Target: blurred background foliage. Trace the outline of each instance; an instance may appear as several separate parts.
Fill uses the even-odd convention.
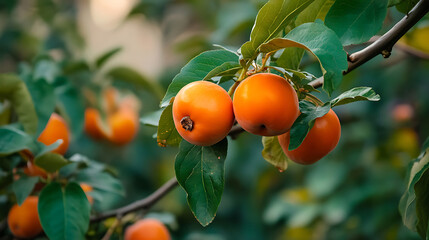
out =
[[[382,96],[380,102],[356,103],[335,109],[342,123],[342,136],[338,147],[324,159],[311,166],[301,166],[291,162],[288,169],[282,173],[263,160],[261,155],[262,145],[259,137],[244,133],[230,143],[226,167],[225,191],[215,221],[206,228],[200,226],[187,206],[184,191],[178,187],[158,203],[148,214],[164,221],[170,228],[174,239],[205,239],[209,240],[240,239],[419,239],[418,235],[403,226],[398,210],[399,200],[405,189],[405,174],[411,160],[419,155],[421,144],[429,134],[429,81],[429,67],[427,41],[429,33],[425,19],[400,41],[404,48],[412,48],[423,55],[418,57],[396,48],[388,60],[379,56],[346,76],[338,92],[357,86],[369,86]],[[16,72],[24,79],[29,70],[34,75],[41,74],[62,98],[63,107],[57,110],[64,112],[72,129],[73,138],[66,158],[78,153],[111,166],[124,186],[126,196],[107,195],[93,205],[96,210],[101,211],[125,205],[148,195],[174,175],[174,158],[178,148],[160,148],[153,137],[157,128],[141,124],[136,140],[125,146],[117,146],[105,141],[95,141],[82,132],[84,107],[96,105],[104,88],[113,85],[123,93],[134,93],[142,101],[140,116],[144,116],[158,109],[159,100],[171,80],[185,63],[202,51],[217,48],[212,44],[220,44],[234,50],[247,40],[257,11],[265,1],[227,0],[120,0],[63,1],[47,0],[27,1],[9,0],[0,2],[0,73]],[[404,15],[391,7],[382,32],[386,31]],[[87,238],[99,239],[111,222],[107,221],[103,224],[92,226]],[[309,56],[304,57],[302,69],[319,75],[317,63]],[[6,196],[0,195],[1,220],[5,218],[9,204]],[[3,221],[0,238],[8,239],[8,231]],[[353,52],[365,46],[354,46],[346,50]],[[7,108],[0,102],[0,113],[5,114]]]

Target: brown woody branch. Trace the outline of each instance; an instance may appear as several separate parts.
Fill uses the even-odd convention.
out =
[[[429,10],[429,0],[420,0],[417,4],[409,13],[409,14],[402,19],[391,29],[368,46],[360,51],[351,54],[348,59],[349,61],[348,69],[343,74],[345,75],[381,53],[384,57],[388,57],[393,47],[399,39],[423,17]],[[178,185],[177,179],[173,177],[153,193],[147,197],[120,208],[96,215],[91,218],[91,222],[97,222],[112,217],[122,218],[126,214],[139,210],[148,210],[168,193]],[[240,126],[236,125],[231,130],[229,134],[233,139],[239,134],[244,131]],[[323,86],[323,77],[317,79],[309,84],[316,88]]]
[[[348,68],[343,74],[345,75],[380,54],[385,58],[389,57],[393,47],[402,36],[407,32],[422,18],[429,12],[429,0],[420,0],[413,9],[387,32],[383,35],[381,37],[373,38],[374,42],[373,42],[368,46],[363,49],[348,56]],[[317,79],[309,84],[316,88],[323,86],[323,77]],[[409,53],[417,56],[421,56],[421,53],[417,53],[409,48],[405,48],[401,45],[399,48]]]
[[[178,185],[178,183],[175,177],[174,177],[168,181],[154,192],[146,198],[142,199],[120,208],[113,210],[91,217],[91,222],[96,222],[112,217],[122,218],[125,214],[139,210],[146,209],[146,210],[150,208],[161,199],[168,193]]]

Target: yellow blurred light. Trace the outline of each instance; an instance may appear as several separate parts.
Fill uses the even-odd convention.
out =
[[[128,14],[131,9],[134,5],[136,0],[90,0],[90,10],[92,18],[94,22],[97,26],[106,30],[110,30],[116,28],[124,19]]]

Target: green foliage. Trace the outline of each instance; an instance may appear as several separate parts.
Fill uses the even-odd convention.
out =
[[[332,107],[350,103],[358,101],[379,101],[381,97],[377,94],[375,92],[372,88],[368,87],[357,87],[355,88],[354,88],[344,92],[337,97],[335,99],[331,100],[331,105]]]
[[[322,69],[324,80],[323,88],[329,95],[341,83],[342,77],[342,72],[348,68],[347,60],[347,56],[334,32],[321,23],[306,23],[296,28],[286,35],[286,38],[280,38],[274,39],[261,46],[261,51],[267,53],[276,51],[284,48],[293,47],[301,48],[311,52],[318,60]],[[319,39],[319,41],[314,41],[314,39]]]
[[[69,163],[62,155],[55,153],[48,152],[36,157],[35,160],[35,164],[48,172],[52,173],[57,171],[61,168]]]
[[[206,226],[212,222],[216,214],[217,209],[220,203],[224,187],[224,162],[226,157],[227,145],[227,140],[225,139],[220,142],[212,146],[204,147],[193,145],[183,140],[180,145],[179,153],[176,157],[175,166],[176,176],[179,183],[186,191],[188,203],[193,213],[202,226]]]
[[[238,56],[230,51],[224,50],[213,50],[211,51],[204,52],[194,58],[187,64],[181,69],[180,73],[176,75],[169,86],[165,95],[160,105],[161,107],[165,107],[169,104],[171,99],[179,92],[181,88],[188,84],[192,82],[201,80],[205,79],[208,75],[212,77],[217,76],[215,75],[226,71],[228,67],[236,68],[238,60]]]
[[[407,184],[407,188],[400,201],[399,208],[404,224],[410,229],[418,232],[423,239],[427,238],[429,215],[429,211],[427,203],[429,199],[429,192],[427,187],[429,183],[429,155],[428,153],[429,149],[426,145],[420,156],[412,162],[408,171]]]
[[[290,129],[290,141],[288,149],[290,151],[295,149],[299,147],[313,126],[316,119],[321,117],[328,113],[331,108],[330,102],[324,104],[323,106],[317,106],[310,102],[304,100],[299,103],[299,107],[301,113]]]
[[[262,152],[262,155],[265,160],[281,171],[283,171],[287,169],[288,163],[287,165],[287,160],[288,160],[281,147],[278,141],[278,137],[276,136],[273,136],[269,137],[262,137],[262,143],[264,148]]]
[[[38,208],[39,216],[43,229],[48,237],[48,238],[53,240],[70,239],[77,239],[75,240],[85,239],[85,235],[88,229],[90,213],[90,205],[85,194],[78,184],[74,183],[70,183],[63,187],[58,182],[52,182],[43,189],[39,198]]]
[[[157,143],[161,146],[165,146],[169,145],[174,146],[178,146],[182,139],[175,127],[173,118],[172,109],[172,104],[170,104],[163,110],[161,115],[159,119],[157,135]]]
[[[420,1],[418,0],[403,0],[396,4],[396,6],[397,10],[405,14],[408,14],[409,10],[410,12],[414,6]]]
[[[381,29],[383,22],[386,16],[388,0],[337,0],[332,6],[325,19],[325,24],[335,32],[343,45],[357,44],[362,43],[367,41]],[[343,14],[347,11],[347,15]]]
[[[313,22],[317,19],[324,20],[326,15],[331,7],[335,0],[316,0],[312,3],[304,10],[298,15],[294,23],[295,27],[308,22]],[[298,69],[301,60],[304,53],[304,49],[294,48],[287,48],[283,50],[283,51],[280,57],[276,61],[279,66],[286,68],[294,69]]]
[[[17,200],[17,205],[21,205],[24,201],[31,193],[32,192],[34,187],[39,180],[39,178],[37,177],[30,177],[24,174],[19,174],[19,179],[14,181],[12,184],[12,188]]]
[[[134,85],[142,88],[152,93],[159,99],[161,99],[164,93],[160,86],[156,83],[150,80],[143,76],[135,70],[128,67],[120,66],[110,69],[106,75],[114,80],[118,81],[122,81],[133,84]]]
[[[57,148],[60,144],[59,141],[51,145],[47,146],[39,142],[32,136],[26,133],[15,128],[9,127],[0,127],[0,155],[8,155],[25,149],[29,150],[36,156],[38,156],[52,150]]]
[[[121,47],[117,47],[104,53],[96,59],[95,63],[95,67],[99,69],[100,68],[104,66],[108,61],[109,60],[123,49]]]
[[[101,171],[98,169],[90,168],[86,168],[88,169],[83,169],[78,172],[74,178],[75,181],[84,183],[88,184],[94,188],[100,190],[104,191],[105,193],[114,194],[121,196],[126,196],[122,185],[120,181],[107,172]]]
[[[13,107],[18,116],[19,120],[26,132],[32,135],[36,133],[37,129],[37,115],[32,101],[31,96],[24,82],[15,75],[9,74],[0,74],[0,98],[6,98],[11,101]]]
[[[270,0],[262,7],[257,16],[251,33],[250,40],[241,46],[241,53],[244,59],[254,59],[258,53],[258,48],[263,44],[274,38],[278,37],[278,34],[289,24],[293,21],[295,17],[315,0],[307,0],[303,1],[297,0],[288,1],[287,4],[282,0]]]

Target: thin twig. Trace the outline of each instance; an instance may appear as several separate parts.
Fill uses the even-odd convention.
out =
[[[132,203],[123,207],[113,210],[91,217],[91,222],[95,222],[103,220],[107,218],[118,216],[118,215],[123,216],[128,213],[136,211],[142,209],[148,209],[151,207],[169,192],[176,187],[178,183],[175,177],[173,177],[149,196],[145,198]]]
[[[420,0],[413,9],[387,32],[374,42],[367,47],[360,51],[354,53],[350,55],[350,59],[348,68],[345,74],[353,70],[381,53],[385,57],[389,56],[392,49],[396,42],[417,23],[420,19],[424,17],[429,10],[429,0]]]
[[[403,18],[388,31],[388,32],[381,36],[373,39],[371,44],[360,51],[354,53],[350,55],[348,59],[349,61],[348,69],[342,74],[345,75],[380,54],[388,58],[393,47],[401,37],[419,21],[429,10],[429,0],[420,0],[416,5],[409,13],[408,15]],[[309,84],[315,88],[323,86],[323,77],[320,77]],[[411,54],[411,50],[407,48],[407,52]],[[405,51],[405,49],[403,46],[398,47]],[[414,51],[414,55],[417,55]]]

